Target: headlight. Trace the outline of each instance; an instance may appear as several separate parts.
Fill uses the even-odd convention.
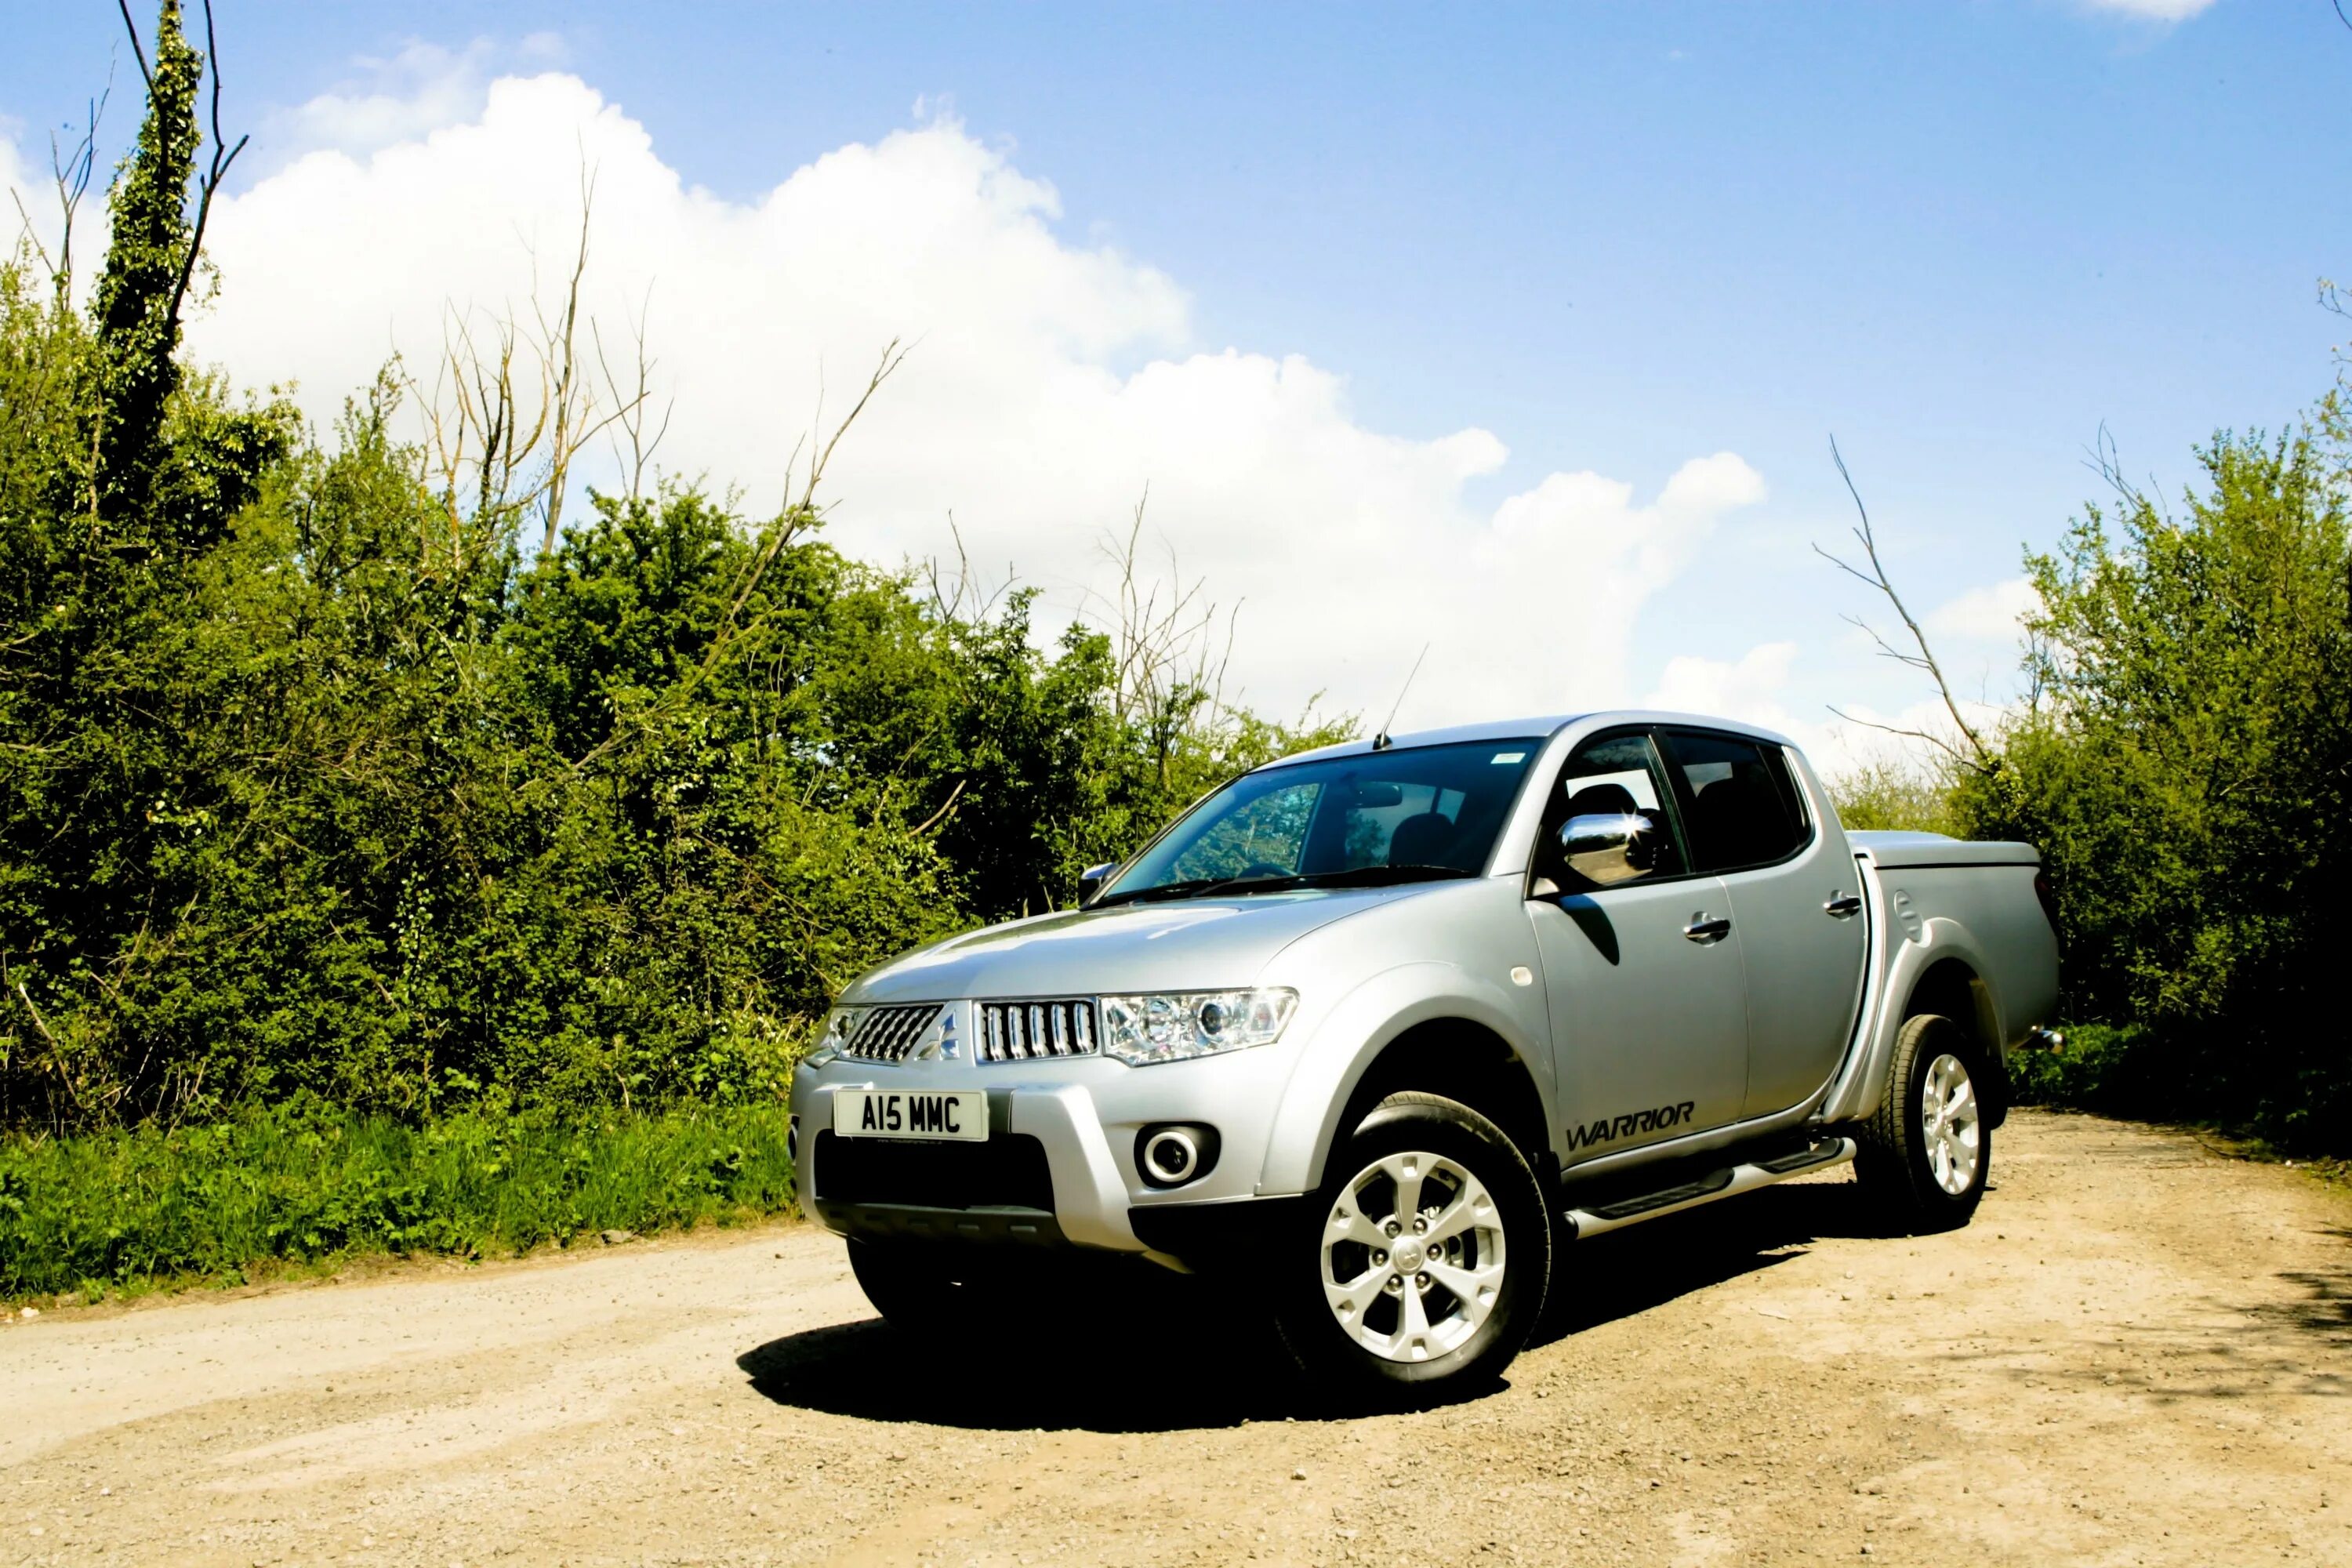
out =
[[[1297,992],[1286,988],[1260,988],[1252,990],[1141,994],[1101,997],[1105,1053],[1131,1066],[1179,1060],[1271,1043],[1278,1038],[1297,1005]]]

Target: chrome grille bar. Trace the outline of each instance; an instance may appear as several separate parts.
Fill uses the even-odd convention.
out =
[[[893,1061],[904,1060],[942,1009],[939,1004],[874,1007],[860,1019],[844,1049],[845,1055],[868,1060]]]
[[[984,1062],[1050,1058],[1097,1054],[1099,1043],[1092,998],[980,1003],[977,1058]]]

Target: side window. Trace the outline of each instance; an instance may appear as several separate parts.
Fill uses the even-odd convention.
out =
[[[1569,759],[1547,797],[1537,856],[1538,871],[1571,889],[1596,889],[1682,874],[1686,865],[1664,802],[1664,776],[1655,747],[1648,736],[1637,733],[1605,737],[1586,744]]]
[[[1725,872],[1776,862],[1791,855],[1809,839],[1809,826],[1780,748],[1727,736],[1676,731],[1666,736],[1697,868],[1706,872]]]

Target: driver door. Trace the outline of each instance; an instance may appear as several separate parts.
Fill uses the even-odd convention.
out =
[[[1744,962],[1721,879],[1694,872],[1656,746],[1645,731],[1600,736],[1580,746],[1549,786],[1527,904],[1542,962],[1557,1081],[1560,1084],[1565,1165],[1727,1124],[1739,1119],[1747,1099],[1748,1040]]]

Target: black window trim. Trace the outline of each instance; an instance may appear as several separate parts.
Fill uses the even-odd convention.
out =
[[[1818,815],[1798,784],[1798,776],[1784,744],[1759,736],[1695,725],[1653,725],[1654,737],[1667,763],[1670,790],[1679,807],[1687,790],[1687,780],[1675,759],[1671,738],[1678,733],[1742,743],[1778,756],[1804,832],[1791,851],[1775,859],[1705,873],[1727,879],[1786,866],[1804,857],[1821,839]],[[1696,844],[1692,844],[1688,858],[1696,861]]]

